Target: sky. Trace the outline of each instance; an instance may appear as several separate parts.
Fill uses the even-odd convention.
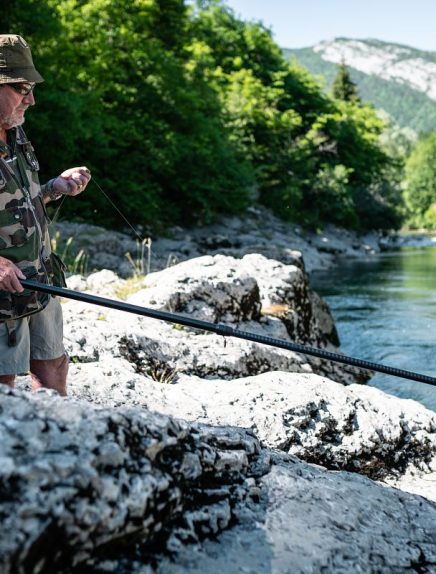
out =
[[[243,20],[261,20],[264,25],[272,30],[275,41],[283,48],[298,48],[311,46],[323,40],[328,40],[339,36],[353,38],[370,38],[402,44],[429,51],[436,51],[436,0],[263,0],[224,0]]]

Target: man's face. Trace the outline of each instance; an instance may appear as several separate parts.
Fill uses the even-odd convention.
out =
[[[2,84],[0,87],[0,128],[7,130],[13,127],[20,125],[24,122],[24,116],[28,107],[35,104],[35,101],[32,90],[27,95],[23,95],[13,88],[11,84]],[[14,85],[17,87],[29,86],[29,84],[22,83]]]

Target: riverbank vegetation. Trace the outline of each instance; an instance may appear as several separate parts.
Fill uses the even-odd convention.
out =
[[[405,198],[409,214],[409,222],[412,227],[423,227],[429,229],[436,229],[436,132],[431,132],[419,140],[407,159],[406,166]]]
[[[131,222],[161,229],[169,223],[205,223],[222,213],[238,213],[259,201],[284,218],[318,228],[328,222],[356,229],[392,229],[401,226],[406,213],[401,184],[403,157],[382,140],[388,126],[371,105],[353,99],[329,96],[306,70],[288,61],[262,24],[241,21],[221,0],[199,0],[195,3],[173,0],[10,0],[2,15],[2,33],[20,33],[31,44],[35,60],[46,81],[35,90],[39,109],[29,112],[26,128],[38,152],[44,180],[73,163],[86,164],[93,170],[94,179]],[[125,224],[95,185],[78,201],[69,201],[62,215],[108,226]]]

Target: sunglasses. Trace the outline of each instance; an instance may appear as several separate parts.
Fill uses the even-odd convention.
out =
[[[30,94],[33,90],[34,89],[36,84],[35,83],[22,82],[18,83],[12,83],[6,84],[22,96],[26,96]]]

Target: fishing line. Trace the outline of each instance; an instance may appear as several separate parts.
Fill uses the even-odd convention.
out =
[[[68,195],[63,195],[55,212],[50,222],[51,224],[55,224],[59,214],[59,212],[67,196]]]
[[[94,176],[92,176],[91,180],[99,190],[110,203],[113,207],[118,213],[129,227],[134,233],[137,238],[144,244],[145,240],[133,226],[110,197],[97,182]],[[51,219],[51,222],[54,224],[56,221],[60,210],[65,200],[69,195],[64,193],[63,196],[58,207],[57,208],[54,215]]]
[[[93,182],[114,208],[127,224],[135,234],[138,239],[143,243],[145,241],[124,215],[110,197],[102,188],[97,182],[93,176],[91,180]]]

